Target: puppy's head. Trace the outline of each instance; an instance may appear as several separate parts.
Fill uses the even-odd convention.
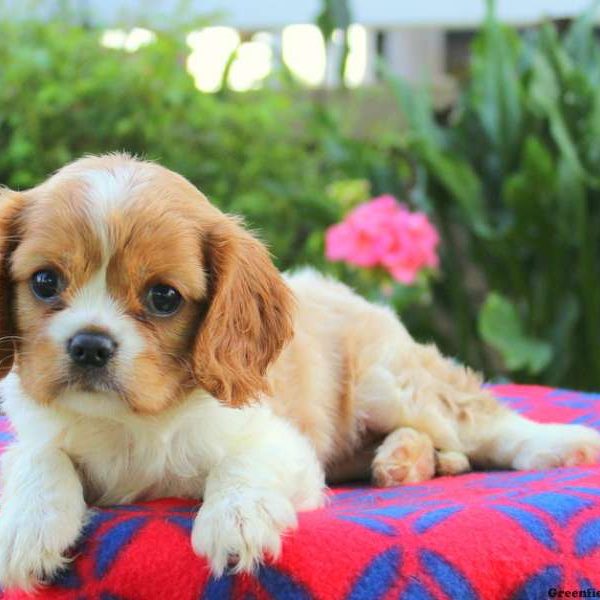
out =
[[[230,405],[239,405],[268,390],[264,372],[292,334],[292,298],[263,245],[242,228],[238,221],[220,212],[188,181],[165,168],[120,155],[84,158],[64,168],[40,186],[22,193],[2,191],[0,200],[0,374],[7,374],[14,362],[25,391],[39,403],[61,402],[83,412],[123,409],[152,414],[167,408],[197,386]]]

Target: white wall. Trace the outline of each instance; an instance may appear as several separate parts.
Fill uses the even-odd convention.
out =
[[[485,11],[485,0],[354,0],[353,4],[355,21],[375,27],[400,26],[419,26],[451,28],[476,26],[483,19]],[[547,17],[564,17],[578,14],[590,5],[590,0],[497,0],[497,10],[501,19],[512,24],[522,24],[534,22]]]

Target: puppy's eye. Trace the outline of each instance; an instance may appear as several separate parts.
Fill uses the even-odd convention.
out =
[[[33,274],[30,281],[31,288],[35,296],[41,300],[46,301],[51,301],[57,298],[64,289],[65,285],[63,278],[55,271],[51,269],[44,269]]]
[[[150,312],[158,316],[168,316],[174,314],[178,309],[182,302],[182,296],[174,287],[164,284],[158,284],[151,287],[148,291],[146,297],[146,306]]]

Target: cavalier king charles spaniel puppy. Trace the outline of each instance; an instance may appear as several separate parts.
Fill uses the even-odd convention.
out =
[[[0,585],[29,589],[64,568],[85,524],[89,508],[170,496],[203,499],[190,537],[194,551],[207,560],[214,574],[250,571],[265,557],[278,558],[282,534],[296,526],[296,512],[318,508],[324,501],[325,479],[340,481],[370,475],[377,486],[394,486],[479,468],[541,469],[594,462],[600,450],[600,434],[581,425],[537,424],[504,407],[483,387],[477,374],[441,356],[435,347],[416,343],[390,309],[367,302],[345,286],[308,269],[285,277],[274,268],[266,248],[234,217],[223,214],[184,178],[154,163],[116,154],[82,159],[68,165],[39,186],[23,192],[0,190],[0,365],[3,407],[17,433],[17,442],[3,455],[0,509]]]

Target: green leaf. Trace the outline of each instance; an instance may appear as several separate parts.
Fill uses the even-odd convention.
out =
[[[552,339],[554,348],[558,349],[548,370],[548,385],[558,385],[567,370],[576,357],[576,352],[573,352],[574,332],[580,313],[579,301],[574,293],[567,293],[561,302],[561,308],[555,322],[550,330],[550,339]]]
[[[566,243],[575,242],[578,246],[582,246],[587,226],[586,195],[585,182],[578,171],[574,169],[572,163],[562,158],[558,161],[557,177],[557,198],[555,206],[556,221],[557,229]]]
[[[471,75],[470,95],[472,106],[479,117],[482,127],[496,151],[500,155],[502,172],[506,171],[513,160],[522,132],[523,109],[522,104],[522,88],[518,71],[518,65],[521,48],[520,38],[515,31],[501,25],[496,18],[494,3],[488,0],[488,8],[484,26],[474,42]]]
[[[326,189],[326,194],[346,212],[369,199],[371,194],[371,186],[369,181],[365,179],[344,179],[346,180],[335,181],[328,185]]]
[[[504,203],[514,211],[516,224],[526,231],[536,227],[537,223],[543,223],[539,218],[540,210],[553,210],[556,182],[556,167],[554,159],[547,146],[538,137],[531,135],[526,138],[520,169],[504,181],[502,192]]]
[[[346,30],[351,25],[351,15],[348,0],[322,0],[322,10],[316,18],[316,22],[326,40],[330,38],[333,33],[336,29]]]
[[[384,62],[380,62],[378,67],[390,87],[400,106],[403,116],[407,121],[413,135],[419,138],[422,142],[437,148],[443,148],[446,144],[442,129],[435,123],[433,107],[430,94],[424,86],[413,88],[409,83],[394,75]]]
[[[421,272],[416,281],[411,285],[392,284],[392,293],[389,300],[394,307],[398,314],[402,315],[409,308],[417,304],[425,305],[431,302],[431,296],[429,286],[430,273]],[[386,298],[382,297],[380,302]]]
[[[539,115],[548,119],[550,126],[550,131],[554,140],[565,159],[571,164],[574,169],[584,175],[584,170],[578,155],[577,148],[571,136],[560,107],[560,83],[549,59],[539,51],[533,59],[533,69],[529,92],[529,96],[532,109]]]
[[[459,206],[463,217],[471,229],[484,239],[493,238],[495,234],[489,224],[486,213],[481,182],[477,174],[468,162],[456,156],[442,152],[431,146],[422,145],[421,152],[423,157],[431,172],[431,177],[437,179],[442,186],[447,190]]]
[[[348,35],[348,30],[352,22],[349,0],[321,0],[322,6],[322,10],[316,18],[316,23],[320,30],[326,42],[331,38],[336,30],[341,30],[344,36],[343,41],[342,55],[339,64],[339,74],[342,82],[345,81],[347,62],[350,50]]]
[[[442,130],[435,122],[430,95],[424,87],[414,89],[406,82],[393,75],[383,63],[380,68],[390,84],[411,129],[412,147],[424,162],[430,173],[431,178],[437,180],[450,194],[459,206],[464,217],[472,229],[482,237],[487,238],[493,237],[494,233],[488,222],[485,209],[482,185],[476,172],[467,161],[444,150],[446,143]]]
[[[541,28],[539,49],[533,57],[531,79],[529,89],[530,106],[534,113],[548,120],[551,135],[563,158],[570,166],[571,170],[594,187],[600,187],[600,180],[596,173],[590,173],[585,167],[580,156],[582,144],[578,143],[581,133],[573,129],[574,125],[584,117],[580,114],[570,114],[565,103],[569,101],[580,101],[595,92],[594,88],[582,72],[578,70],[561,45],[555,30],[551,26],[547,25]],[[582,107],[585,114],[593,108]]]
[[[543,341],[526,335],[523,330],[523,326],[515,306],[506,298],[495,292],[491,292],[488,296],[480,311],[478,325],[480,334],[486,342],[500,353],[507,367],[511,371],[525,370],[531,374],[537,374],[547,366],[552,357],[552,349],[550,345]]]

